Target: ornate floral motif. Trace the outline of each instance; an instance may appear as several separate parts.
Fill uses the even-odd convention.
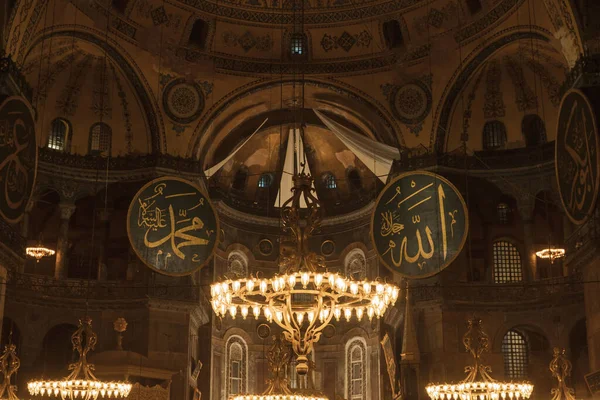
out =
[[[535,59],[529,58],[526,62],[527,66],[537,75],[540,77],[543,86],[547,89],[550,100],[552,104],[556,107],[558,107],[562,98],[561,90],[561,86],[553,75],[549,73],[545,66]]]
[[[461,137],[461,141],[467,142],[469,138],[468,132],[470,127],[470,120],[472,116],[472,106],[474,101],[481,81],[485,71],[481,71],[478,76],[472,89],[468,96],[467,103],[465,109],[463,113],[463,123]]]
[[[112,20],[112,24],[111,22],[112,27],[126,36],[131,38],[135,38],[135,35],[137,30],[134,26],[119,18],[114,18],[113,16]]]
[[[484,112],[484,117],[488,119],[503,118],[506,114],[506,108],[503,99],[502,93],[500,89],[501,84],[502,72],[499,63],[496,61],[491,61],[488,66],[486,80],[486,87],[485,100],[483,108]]]
[[[229,47],[235,47],[239,46],[246,52],[254,48],[259,51],[270,51],[273,46],[273,40],[270,35],[266,34],[261,36],[254,36],[250,31],[246,31],[244,34],[240,35],[230,31],[225,31],[222,35],[223,40],[225,45]]]
[[[133,150],[133,141],[132,124],[130,118],[131,114],[129,110],[129,103],[127,100],[125,92],[119,76],[116,74],[114,65],[111,62],[110,65],[116,86],[118,95],[120,99],[121,103],[121,107],[123,115],[125,122],[125,130],[126,148],[128,153],[131,153]]]
[[[204,108],[204,94],[201,87],[196,83],[187,83],[183,77],[170,82],[165,88],[163,94],[163,107],[167,115],[174,121],[180,124],[187,124],[197,119],[200,115]]]
[[[107,61],[104,57],[97,57],[93,78],[94,85],[92,93],[92,102],[91,109],[98,118],[103,120],[112,118],[112,108],[110,103],[111,97],[109,93],[109,82],[114,82],[114,77],[109,77]]]
[[[154,4],[147,0],[141,0],[136,2],[134,10],[141,17],[147,19],[151,19],[154,25],[157,26],[163,24],[175,32],[179,32],[183,25],[182,19],[181,15],[174,13],[169,13],[164,5],[154,8]]]
[[[429,87],[424,83],[419,80],[414,80],[401,86],[397,86],[389,84],[382,85],[381,88],[384,94],[388,99],[396,118],[405,124],[412,126],[411,132],[417,135],[420,131],[419,126],[431,110],[432,98]]]
[[[81,90],[82,83],[89,70],[89,66],[93,58],[94,57],[88,54],[83,59],[76,67],[68,82],[61,92],[61,94],[56,103],[56,107],[59,112],[66,116],[74,116],[78,106],[78,100]]]
[[[505,55],[504,60],[506,64],[506,68],[515,88],[517,106],[519,111],[525,111],[537,108],[537,98],[535,94],[528,85],[525,79],[522,66],[515,59]]]
[[[450,29],[451,21],[458,17],[458,8],[455,1],[450,1],[440,9],[434,7],[429,10],[428,14],[415,18],[414,23],[415,30],[421,35],[427,34],[429,30],[429,26],[439,29],[443,28]]]
[[[152,19],[154,25],[156,26],[161,25],[167,22],[168,22],[169,19],[163,5],[161,5],[150,12]]]
[[[364,30],[358,34],[352,35],[345,31],[339,36],[333,36],[326,34],[322,37],[321,44],[322,48],[327,52],[336,49],[341,48],[347,52],[349,52],[354,46],[359,47],[368,47],[373,39],[371,35],[368,31]]]

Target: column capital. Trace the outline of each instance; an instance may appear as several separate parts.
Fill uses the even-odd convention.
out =
[[[76,210],[76,206],[72,203],[61,203],[59,204],[60,214],[60,218],[63,220],[69,220],[75,211]]]

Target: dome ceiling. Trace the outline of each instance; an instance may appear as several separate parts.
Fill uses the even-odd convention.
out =
[[[210,180],[210,186],[227,204],[244,210],[255,209],[259,212],[264,212],[272,208],[275,204],[283,171],[283,161],[290,134],[290,125],[277,125],[260,131],[244,144],[238,151]],[[305,131],[304,142],[304,150],[308,167],[315,180],[316,196],[321,200],[327,215],[334,215],[355,210],[365,205],[375,197],[382,184],[378,178],[330,131],[322,126],[308,124]]]
[[[32,51],[25,60],[24,71],[29,81],[34,83],[34,92],[33,103],[37,106],[43,143],[47,142],[53,120],[59,118],[65,120],[70,126],[69,144],[66,151],[75,154],[87,154],[90,146],[90,130],[95,124],[103,123],[109,126],[112,132],[111,153],[114,156],[136,153],[145,154],[151,152],[152,139],[149,134],[148,124],[145,117],[146,113],[130,80],[124,73],[116,62],[90,43],[70,38],[42,41]]]

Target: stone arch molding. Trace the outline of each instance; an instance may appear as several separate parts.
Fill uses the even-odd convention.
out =
[[[49,28],[40,32],[31,43],[24,58],[25,61],[33,49],[40,43],[46,40],[62,37],[82,40],[96,46],[107,54],[119,67],[127,78],[142,107],[149,129],[148,133],[151,143],[151,153],[167,153],[167,145],[163,122],[159,109],[148,82],[132,57],[114,39],[105,37],[103,33],[86,27],[71,25],[65,25]]]

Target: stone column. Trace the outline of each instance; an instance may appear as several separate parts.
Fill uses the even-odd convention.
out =
[[[69,225],[70,219],[76,208],[74,204],[70,203],[59,203],[60,213],[60,222],[57,240],[55,272],[55,279],[63,279],[67,277],[66,260],[69,242],[68,237]]]
[[[103,209],[98,212],[99,222],[99,231],[98,252],[98,280],[107,280],[107,262],[106,247],[108,242],[109,236],[109,231],[110,225],[109,220],[112,210],[108,209]]]

